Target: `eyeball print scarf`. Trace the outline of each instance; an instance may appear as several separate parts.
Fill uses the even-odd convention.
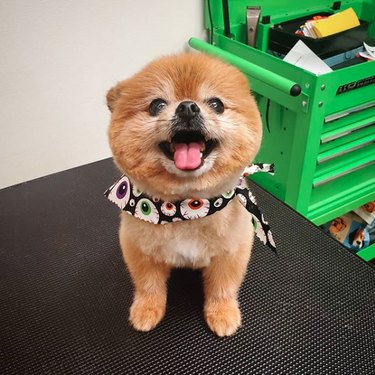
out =
[[[263,243],[276,252],[276,248],[268,222],[265,219],[258,206],[255,198],[248,186],[247,178],[249,174],[253,174],[259,172],[264,172],[273,174],[274,170],[273,164],[266,164],[256,163],[246,167],[237,184],[233,189],[219,196],[207,199],[188,198],[184,200],[170,202],[161,200],[155,197],[151,197],[144,193],[135,186],[126,175],[121,176],[104,194],[109,200],[117,205],[120,209],[137,218],[155,224],[166,224],[179,221],[199,219],[215,213],[226,207],[236,197],[252,216],[252,220],[255,232],[257,236]]]

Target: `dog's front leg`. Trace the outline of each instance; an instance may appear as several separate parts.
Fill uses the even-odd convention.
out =
[[[141,331],[148,331],[154,328],[161,320],[165,314],[167,295],[167,282],[170,272],[170,267],[165,264],[156,262],[150,257],[142,253],[138,248],[127,243],[122,246],[124,258],[132,278],[135,289],[133,302],[130,311],[129,320],[135,329]]]
[[[211,330],[219,336],[228,336],[233,334],[241,324],[241,315],[238,304],[237,297],[239,288],[243,280],[246,270],[251,250],[249,245],[242,245],[236,253],[212,257],[210,265],[203,270],[205,296],[204,313],[206,321]]]

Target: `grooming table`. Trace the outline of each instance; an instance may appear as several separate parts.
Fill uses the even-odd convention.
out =
[[[132,299],[132,285],[121,256],[117,235],[119,210],[103,196],[103,192],[120,175],[109,159],[0,190],[0,374],[7,374],[310,374],[375,374],[375,270],[292,210],[257,186],[252,187],[260,206],[269,220],[278,249],[278,257],[256,239],[252,258],[239,296],[244,324],[235,336],[221,339],[210,332],[203,319],[203,294],[200,271],[174,270],[169,283],[168,306],[165,318],[156,329],[148,333],[135,332],[127,323],[128,312]]]

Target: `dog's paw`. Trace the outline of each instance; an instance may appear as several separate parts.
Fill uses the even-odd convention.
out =
[[[234,334],[241,324],[241,314],[237,302],[234,298],[229,300],[221,300],[213,302],[206,302],[204,312],[205,318],[208,325],[211,330],[217,335],[221,337],[228,336]]]
[[[165,312],[165,304],[156,303],[155,301],[150,301],[150,299],[142,298],[137,298],[133,303],[130,309],[130,313],[129,320],[132,325],[136,330],[146,332],[152,330],[161,320],[164,316]]]

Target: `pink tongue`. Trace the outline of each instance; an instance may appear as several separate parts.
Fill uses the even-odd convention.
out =
[[[201,165],[201,158],[200,153],[201,145],[198,143],[188,143],[190,144],[182,143],[173,144],[175,148],[174,157],[174,162],[176,167],[181,170],[193,170],[197,168]]]

